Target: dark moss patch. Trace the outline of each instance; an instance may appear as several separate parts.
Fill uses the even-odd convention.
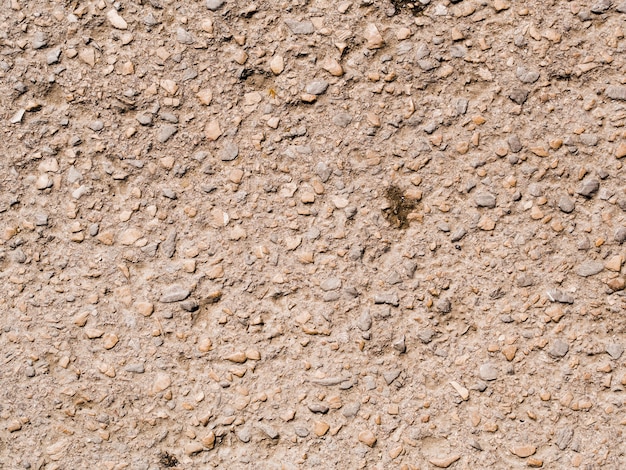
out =
[[[159,461],[160,465],[166,468],[170,468],[175,467],[177,466],[179,462],[175,456],[173,456],[167,452],[162,452],[159,457]]]
[[[403,10],[407,10],[415,16],[422,13],[425,7],[425,6],[421,4],[418,0],[391,0],[391,2],[395,8],[397,14]]]
[[[407,228],[409,226],[408,215],[417,207],[416,202],[406,198],[403,191],[398,186],[392,185],[386,189],[385,196],[390,206],[382,211],[388,221],[395,227],[401,229]]]

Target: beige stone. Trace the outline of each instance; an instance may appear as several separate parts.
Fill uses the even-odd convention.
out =
[[[373,432],[369,430],[365,430],[360,432],[358,436],[358,440],[369,447],[374,447],[375,443],[376,443],[377,439]]]
[[[514,446],[510,448],[510,452],[519,457],[524,458],[534,455],[537,449],[535,445],[529,444],[521,445]]]

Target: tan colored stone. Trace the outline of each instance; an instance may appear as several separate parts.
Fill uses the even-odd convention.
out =
[[[163,90],[165,90],[168,94],[173,95],[178,91],[179,87],[175,81],[170,79],[164,79],[160,81],[160,85]]]
[[[115,9],[111,9],[106,13],[107,18],[111,24],[114,28],[122,30],[127,30],[128,26],[127,22],[119,14]]]
[[[198,340],[197,349],[201,352],[207,352],[213,349],[212,345],[212,341],[210,338],[206,337],[202,337]]]
[[[520,445],[514,446],[510,448],[510,452],[519,457],[524,458],[528,457],[536,453],[537,447],[531,444],[526,444],[524,445]]]
[[[121,233],[118,238],[118,242],[123,245],[131,245],[141,238],[142,234],[141,230],[134,228],[129,228]]]
[[[167,373],[160,372],[156,376],[153,382],[151,390],[152,394],[156,394],[163,391],[167,390],[171,385],[171,378]]]
[[[95,51],[92,47],[88,47],[80,50],[78,54],[79,59],[92,67],[94,66],[96,62]]]
[[[505,357],[508,361],[512,361],[515,357],[517,351],[517,347],[514,345],[507,345],[502,348],[502,352]]]
[[[607,281],[607,283],[608,287],[612,289],[614,291],[620,291],[625,289],[626,287],[626,279],[623,277],[617,277]]]
[[[244,352],[240,351],[225,357],[224,359],[235,363],[242,363],[246,362],[247,358],[246,354]]]
[[[206,436],[201,439],[203,446],[210,450],[211,449],[213,449],[215,445],[216,437],[213,431],[210,431]]]
[[[244,171],[238,168],[234,168],[229,174],[229,177],[228,177],[231,182],[236,184],[240,184],[242,180],[244,175]]]
[[[436,467],[441,468],[447,468],[455,462],[459,460],[461,458],[460,455],[456,454],[457,455],[453,455],[446,457],[429,459],[429,462]]]
[[[284,63],[284,59],[281,55],[276,55],[272,57],[272,58],[269,65],[270,67],[271,72],[275,75],[279,75],[283,72],[285,67]]]
[[[133,304],[133,306],[134,310],[138,313],[146,317],[148,317],[152,314],[154,310],[154,305],[150,302],[142,301],[138,301]]]
[[[86,336],[90,339],[95,339],[100,338],[104,335],[104,331],[100,329],[96,328],[89,328],[85,330],[85,332]]]
[[[613,256],[607,260],[605,264],[605,268],[611,271],[618,272],[620,272],[622,266],[623,260],[623,256],[618,254]]]
[[[364,36],[366,40],[366,47],[369,49],[377,49],[381,48],[384,44],[383,38],[375,24],[369,23],[365,28],[364,32]]]
[[[216,120],[212,120],[206,124],[205,129],[205,136],[208,140],[213,141],[217,140],[222,134],[222,131],[219,122]]]
[[[254,349],[247,349],[245,353],[247,359],[257,361],[261,359],[261,355],[259,351]]]
[[[222,278],[224,275],[224,269],[223,267],[221,264],[214,266],[212,266],[206,273],[208,279],[215,279]]]
[[[626,157],[626,142],[621,142],[616,149],[615,153],[615,157],[618,159],[620,159]]]
[[[487,215],[483,215],[480,219],[478,223],[478,226],[481,230],[486,231],[490,231],[494,230],[496,224],[495,221],[488,216]]]
[[[374,446],[377,440],[376,436],[372,432],[368,430],[365,430],[360,432],[358,436],[358,440],[364,444],[370,447]]]
[[[322,62],[322,68],[327,71],[332,75],[338,77],[342,76],[344,72],[342,67],[340,63],[336,59],[328,58]]]
[[[315,421],[314,423],[313,430],[315,434],[319,437],[323,436],[327,433],[330,428],[329,424],[323,421]]]
[[[119,340],[118,336],[116,334],[112,333],[108,333],[103,336],[103,347],[108,350],[114,348],[117,344]]]
[[[455,381],[449,381],[453,388],[454,388],[464,401],[468,400],[469,398],[469,393],[468,389],[464,387]]]
[[[209,89],[201,89],[196,95],[200,103],[206,106],[210,105],[212,101],[213,95],[211,90]]]
[[[9,422],[7,426],[7,430],[11,433],[19,431],[22,429],[22,423],[18,420],[14,419]]]

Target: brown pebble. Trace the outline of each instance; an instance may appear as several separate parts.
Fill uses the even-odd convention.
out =
[[[103,336],[103,347],[108,350],[109,350],[116,346],[119,340],[119,338],[113,333],[108,333]]]
[[[327,433],[330,428],[329,424],[323,421],[315,421],[314,423],[313,430],[315,434],[319,437],[323,436]]]
[[[376,436],[372,432],[368,430],[364,430],[359,433],[358,438],[359,441],[370,447],[374,446],[377,440]]]
[[[22,429],[22,425],[20,421],[18,420],[12,420],[8,423],[7,428],[7,429],[10,433],[16,432]]]
[[[529,444],[524,445],[520,445],[516,446],[510,448],[510,452],[519,457],[524,458],[528,457],[534,454],[537,450],[536,446]]]
[[[246,362],[247,358],[246,354],[245,353],[240,351],[241,352],[236,352],[230,355],[225,357],[226,360],[236,363],[242,363]]]
[[[460,455],[454,455],[447,457],[430,459],[429,462],[433,465],[439,468],[447,468],[455,462],[459,460],[461,458]]]
[[[502,352],[508,361],[512,361],[515,357],[515,355],[517,351],[517,347],[514,345],[507,345],[502,348]]]

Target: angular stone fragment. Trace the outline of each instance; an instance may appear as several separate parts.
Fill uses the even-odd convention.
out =
[[[360,432],[358,436],[358,440],[369,447],[374,447],[375,444],[377,440],[376,436],[372,432],[368,430],[365,430]]]
[[[522,105],[525,103],[528,97],[529,93],[529,91],[523,89],[517,88],[514,89],[510,91],[508,96],[511,100],[517,104]]]
[[[565,213],[571,213],[575,208],[575,204],[574,200],[566,196],[563,196],[558,199],[557,205],[560,210]]]
[[[468,389],[464,387],[455,381],[450,381],[450,385],[454,388],[464,401],[468,400],[469,398],[469,393]]]
[[[317,80],[319,81],[314,81],[307,84],[306,89],[306,93],[314,95],[320,95],[326,92],[329,85],[327,81],[323,80]]]
[[[626,227],[621,227],[617,228],[614,234],[614,238],[617,243],[622,244],[626,241]]]
[[[214,11],[218,10],[225,2],[225,0],[206,0],[206,6],[209,10]]]
[[[366,40],[366,47],[369,49],[379,49],[384,45],[384,41],[378,29],[374,23],[370,23],[366,25],[364,32],[364,36]]]
[[[479,377],[483,380],[488,381],[492,381],[497,379],[498,375],[498,370],[493,364],[487,363],[480,366],[479,371]]]
[[[165,390],[170,387],[171,383],[171,378],[167,373],[160,372],[156,376],[153,382],[151,389],[152,394],[156,394]]]
[[[602,262],[592,261],[587,262],[583,263],[576,268],[576,274],[582,277],[587,277],[595,275],[599,273],[604,270],[604,265]]]
[[[474,198],[475,201],[478,207],[494,208],[496,205],[496,197],[489,193],[477,193]]]
[[[606,88],[605,92],[606,96],[612,99],[626,101],[626,87],[622,86],[610,86]]]
[[[302,21],[302,22],[290,19],[286,19],[285,23],[292,32],[293,34],[304,35],[312,34],[315,31],[313,23],[309,21]]]
[[[552,345],[548,351],[549,355],[555,358],[559,358],[564,357],[568,353],[569,349],[569,344],[561,340],[556,340]]]
[[[176,125],[170,124],[165,125],[161,126],[157,133],[157,139],[160,143],[164,143],[168,141],[171,137],[177,133],[178,129]]]
[[[514,446],[510,448],[511,453],[519,457],[524,458],[528,457],[536,453],[536,446],[529,444],[524,445],[520,445]]]
[[[222,134],[222,130],[221,130],[219,122],[216,120],[211,120],[206,124],[205,129],[205,136],[208,140],[213,141],[217,140]]]
[[[534,83],[538,80],[540,75],[539,72],[530,70],[523,66],[521,66],[516,69],[516,75],[519,80],[524,83]]]
[[[162,303],[172,303],[184,300],[190,295],[190,290],[181,286],[177,284],[175,284],[166,288],[163,292],[159,300]]]
[[[574,297],[570,294],[558,289],[549,289],[546,293],[548,297],[551,302],[555,302],[573,304],[574,302]]]
[[[587,198],[591,198],[598,190],[600,186],[600,184],[598,180],[594,178],[584,179],[579,187],[576,192],[581,195]]]
[[[142,237],[142,231],[136,228],[129,228],[121,233],[118,238],[118,242],[123,245],[131,245],[133,244]]]
[[[434,466],[440,468],[447,468],[457,461],[462,457],[457,454],[446,457],[436,458],[429,459],[429,462]]]
[[[239,153],[239,147],[235,142],[229,141],[224,143],[220,152],[220,159],[223,161],[230,161],[234,160],[238,157]]]
[[[128,26],[127,22],[121,17],[115,9],[111,9],[106,13],[107,18],[111,24],[114,28],[122,30],[127,30]]]
[[[611,358],[615,360],[619,360],[622,355],[624,351],[624,347],[620,344],[615,343],[611,343],[606,346],[606,350],[607,352],[611,357]]]

